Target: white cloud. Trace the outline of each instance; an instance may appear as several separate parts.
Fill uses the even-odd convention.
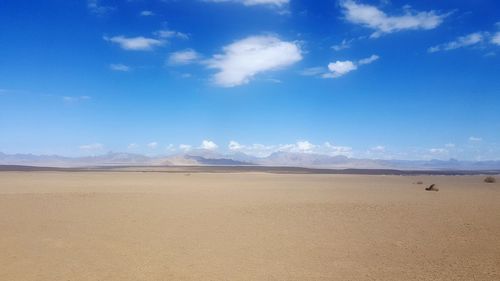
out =
[[[276,151],[276,146],[259,144],[245,145],[239,143],[235,141],[230,141],[228,145],[228,149],[233,152],[242,152],[246,154],[259,157],[263,157],[267,156]]]
[[[278,151],[286,152],[299,153],[322,154],[332,156],[342,155],[347,156],[352,156],[352,147],[332,145],[331,143],[327,142],[323,144],[314,144],[306,140],[302,140],[292,144],[269,145],[257,144],[247,145],[241,144],[235,141],[230,141],[228,145],[228,150],[235,152],[242,152],[246,154],[258,157],[266,157],[275,152],[280,152]]]
[[[153,33],[160,38],[168,39],[173,38],[185,39],[185,40],[189,39],[189,36],[186,34],[178,31],[170,30],[166,29],[168,30],[160,30]]]
[[[238,151],[244,148],[244,146],[243,146],[237,142],[235,141],[230,141],[228,145],[229,150],[234,151]]]
[[[348,146],[342,146],[334,145],[328,142],[325,142],[321,148],[320,153],[322,152],[323,153],[332,156],[339,156],[339,155],[351,157],[352,155],[352,148]]]
[[[212,141],[208,140],[203,140],[199,148],[207,150],[216,150],[218,147],[218,145]]]
[[[146,145],[151,149],[156,149],[158,145],[158,143],[156,142],[151,142]]]
[[[363,65],[370,64],[375,61],[379,59],[379,56],[377,55],[371,55],[370,57],[362,59],[358,61],[358,65]]]
[[[429,149],[429,151],[431,154],[437,155],[446,154],[448,153],[448,150],[443,148],[433,148]]]
[[[191,150],[192,148],[192,146],[187,144],[180,144],[179,147],[179,149],[186,152],[187,151]]]
[[[140,14],[142,16],[153,16],[154,14],[153,12],[148,10],[143,10],[145,11],[141,11]]]
[[[338,78],[344,75],[357,69],[359,66],[369,64],[379,59],[379,56],[375,55],[370,56],[370,57],[362,59],[357,62],[353,62],[349,60],[343,61],[338,61],[330,63],[328,65],[329,72],[323,74],[322,77],[325,78]]]
[[[472,46],[480,43],[484,41],[485,36],[486,35],[480,32],[474,32],[476,33],[467,34],[469,35],[459,37],[455,40],[450,42],[434,46],[429,48],[428,52],[432,53],[440,51],[445,51],[452,50],[464,47]]]
[[[350,45],[353,40],[349,40],[343,39],[341,43],[333,46],[331,48],[336,51],[339,51],[350,48],[352,46]]]
[[[449,143],[445,144],[445,147],[448,148],[455,148],[456,146],[456,145],[452,143]]]
[[[116,71],[127,72],[131,70],[132,69],[128,66],[123,64],[110,64],[109,66],[111,70]]]
[[[435,11],[421,12],[411,11],[410,9],[406,8],[403,15],[393,16],[387,14],[374,6],[365,4],[359,4],[355,1],[350,0],[346,0],[341,3],[346,20],[352,23],[359,24],[376,31],[370,37],[375,38],[385,34],[406,30],[427,30],[434,29],[442,23],[447,14],[438,15]]]
[[[130,143],[127,147],[127,149],[132,150],[138,148],[138,145],[135,143]]]
[[[165,149],[167,152],[172,152],[176,150],[175,146],[172,144],[170,144],[166,146]]]
[[[500,32],[498,32],[494,34],[491,39],[491,43],[496,44],[494,45],[499,45],[500,47]]]
[[[314,145],[308,141],[304,140],[305,141],[298,141],[296,144],[297,149],[302,152],[311,152],[316,146]]]
[[[328,68],[331,73],[327,73],[322,76],[325,78],[337,78],[357,69],[357,65],[351,61],[347,60],[348,61],[339,61],[333,62],[328,64]]]
[[[302,58],[300,47],[294,42],[290,42],[282,41],[276,37],[272,36],[251,36],[228,45],[223,48],[224,53],[214,55],[212,59],[206,61],[207,67],[219,70],[214,76],[214,81],[216,85],[227,87],[232,87],[248,83],[254,76],[260,73],[281,69],[291,65],[301,60]]]
[[[62,98],[64,102],[69,103],[74,103],[82,101],[90,100],[92,98],[89,96],[85,96],[85,95],[83,96],[63,96]]]
[[[470,136],[469,139],[469,141],[474,142],[478,142],[482,141],[482,138],[480,137]]]
[[[98,143],[94,143],[90,144],[87,144],[79,146],[79,149],[85,151],[99,151],[103,149],[105,147],[102,144]]]
[[[231,2],[244,4],[246,6],[265,5],[269,5],[279,7],[281,7],[289,3],[289,0],[204,0],[207,2],[213,2],[217,3],[224,2]]]
[[[193,63],[199,60],[200,59],[200,55],[194,50],[190,49],[185,49],[187,50],[179,51],[171,53],[168,59],[168,64],[175,65],[183,65]]]
[[[379,146],[377,146],[370,148],[370,151],[375,152],[381,153],[386,151],[386,150],[385,146],[377,145]]]
[[[143,37],[142,36],[136,37],[115,36],[110,38],[104,35],[103,39],[110,42],[118,44],[122,49],[126,50],[143,51],[147,51],[151,50],[155,47],[164,45],[164,41],[156,39]]]

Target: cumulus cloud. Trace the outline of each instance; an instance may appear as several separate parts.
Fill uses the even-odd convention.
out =
[[[361,25],[375,31],[370,37],[375,38],[385,34],[406,30],[428,30],[433,29],[440,25],[448,14],[439,14],[434,11],[421,12],[413,11],[408,8],[405,9],[404,14],[395,16],[387,14],[375,6],[364,4],[360,4],[352,0],[346,0],[341,2],[341,6],[346,20],[352,23]]]
[[[442,51],[447,51],[465,47],[476,45],[483,42],[485,38],[485,34],[481,32],[477,32],[462,36],[457,38],[457,39],[447,43],[437,45],[429,48],[428,52],[432,53]]]
[[[130,143],[127,147],[127,149],[132,150],[138,148],[138,145],[135,143]]]
[[[482,138],[480,137],[470,136],[469,139],[469,141],[474,142],[478,142],[482,141]]]
[[[328,142],[325,142],[320,148],[319,152],[323,152],[325,154],[332,156],[340,156],[338,155],[351,157],[352,155],[352,147],[346,146],[344,146],[334,145]]]
[[[142,16],[153,16],[154,14],[153,12],[148,10],[143,10],[145,11],[141,11],[140,14]]]
[[[154,35],[159,37],[160,38],[167,39],[174,38],[185,39],[185,40],[189,39],[189,36],[185,33],[173,30],[165,29],[167,30],[161,30],[154,32]]]
[[[328,68],[331,73],[327,73],[322,76],[325,78],[337,78],[357,69],[357,65],[351,61],[347,60],[348,61],[339,61],[333,62],[328,64]]]
[[[296,147],[299,151],[304,152],[311,152],[316,146],[308,141],[306,140],[302,140],[304,141],[299,141],[296,143]]]
[[[238,151],[244,148],[244,146],[243,146],[237,142],[235,141],[230,141],[228,145],[228,149],[232,151]]]
[[[79,149],[85,151],[90,152],[94,151],[98,151],[103,150],[104,146],[102,144],[98,143],[94,143],[90,144],[86,144],[79,146]]]
[[[123,64],[110,64],[109,66],[111,70],[116,71],[127,72],[131,70],[132,69],[128,66]]]
[[[146,145],[151,149],[156,149],[158,145],[158,143],[154,141],[155,142],[151,142]]]
[[[187,144],[180,144],[179,147],[179,149],[185,152],[191,150],[192,148],[192,146]]]
[[[119,36],[110,37],[104,36],[103,39],[105,40],[119,45],[122,49],[126,50],[141,51],[148,51],[154,49],[155,47],[164,45],[164,41],[158,39],[142,37],[143,36],[135,37],[126,37],[121,35]]]
[[[339,61],[333,62],[328,64],[328,68],[329,72],[323,74],[322,77],[325,78],[338,78],[344,75],[357,69],[358,69],[359,66],[364,65],[370,64],[379,59],[379,56],[375,55],[370,56],[370,57],[362,59],[357,62],[353,62],[349,60],[343,61]]]
[[[194,63],[200,59],[200,56],[195,50],[191,49],[187,49],[181,51],[173,52],[169,55],[168,62],[168,64],[173,65],[182,65]]]
[[[216,2],[214,3],[229,2],[240,3],[246,6],[265,5],[269,5],[279,7],[281,7],[289,3],[289,0],[205,0],[205,2]]]
[[[248,83],[254,76],[260,73],[281,69],[296,63],[302,59],[301,50],[297,43],[283,41],[276,37],[272,36],[251,36],[228,45],[223,48],[224,53],[214,55],[212,59],[206,61],[206,65],[210,68],[219,70],[213,77],[215,84],[224,87],[232,87]]]
[[[242,152],[246,154],[258,157],[266,157],[273,153],[278,152],[304,153],[317,154],[321,154],[333,156],[343,155],[346,156],[351,156],[352,152],[352,148],[347,146],[339,146],[326,142],[322,144],[314,144],[306,140],[301,140],[294,143],[287,144],[271,145],[255,144],[247,145],[241,144],[235,141],[230,141],[228,145],[228,149],[233,152]]]
[[[212,141],[208,140],[203,140],[199,148],[201,149],[210,150],[216,150],[218,147],[218,145]]]

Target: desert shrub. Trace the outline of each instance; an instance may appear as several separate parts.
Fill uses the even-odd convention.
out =
[[[420,184],[419,185],[424,183],[421,181],[417,181],[416,184]]]
[[[495,183],[496,181],[496,179],[494,177],[490,176],[486,177],[484,180],[484,182],[489,183]]]

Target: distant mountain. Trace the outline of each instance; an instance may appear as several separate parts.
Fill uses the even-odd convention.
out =
[[[258,163],[263,165],[282,166],[301,166],[310,167],[315,166],[319,167],[328,166],[341,166],[349,163],[349,158],[345,156],[332,156],[316,154],[306,153],[277,152],[275,152],[265,158],[258,160]]]
[[[81,157],[67,157],[55,155],[11,154],[0,153],[0,165],[16,165],[60,167],[107,166],[119,165],[142,166],[156,165],[165,166],[201,166],[205,165],[216,166],[245,166],[250,165],[319,168],[342,169],[385,169],[408,170],[500,170],[500,161],[460,161],[455,159],[445,160],[393,160],[359,159],[342,156],[335,156],[307,153],[276,152],[266,157],[259,158],[241,153],[223,154],[209,150],[198,149],[183,153],[162,157],[150,157],[138,154],[110,152],[104,155]]]
[[[8,154],[0,153],[0,164],[5,165],[21,165],[42,166],[65,167],[90,166],[103,165],[147,165],[151,163],[152,158],[140,154],[118,153],[109,152],[109,153],[97,156],[77,157],[67,157],[55,155],[44,155],[22,154]]]

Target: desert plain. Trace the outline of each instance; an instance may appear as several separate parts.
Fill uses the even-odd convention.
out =
[[[132,280],[209,280],[218,281],[259,280],[294,281],[349,280],[500,280],[500,183],[483,183],[484,176],[410,176],[244,173],[179,173],[115,171],[72,172],[68,171],[39,171],[23,172],[0,172],[0,280],[78,281],[83,280],[121,281]],[[439,188],[438,192],[424,191],[431,182]]]

